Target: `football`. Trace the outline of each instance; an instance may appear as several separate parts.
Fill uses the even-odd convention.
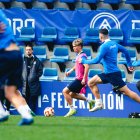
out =
[[[45,117],[49,117],[54,116],[54,109],[51,107],[46,107],[44,110],[44,115]]]

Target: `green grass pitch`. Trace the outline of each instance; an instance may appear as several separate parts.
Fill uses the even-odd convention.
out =
[[[17,126],[18,121],[19,123],[20,117],[18,116],[10,116],[9,120],[7,122],[1,123],[0,124],[0,140],[139,140],[140,138],[140,119],[119,118],[104,118],[74,117],[69,118],[59,117],[52,117],[46,118],[43,116],[38,116],[34,118],[35,120],[34,124],[30,126]]]

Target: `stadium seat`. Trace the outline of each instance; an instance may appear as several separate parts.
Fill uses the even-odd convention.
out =
[[[87,56],[87,59],[92,59],[91,49],[89,48],[85,48],[84,46],[83,51]]]
[[[140,70],[135,70],[133,74],[133,77],[132,82],[136,82],[140,80]]]
[[[118,42],[118,43],[123,41],[123,34],[121,29],[110,29],[109,32],[110,39],[114,41]]]
[[[60,2],[70,3],[74,3],[78,0],[60,0]]]
[[[87,29],[86,34],[84,38],[84,43],[88,43],[86,44],[91,43],[95,43],[99,42],[99,30],[97,29],[89,28],[91,29]]]
[[[40,78],[40,81],[51,81],[58,80],[58,70],[55,68],[44,68],[43,70],[43,74]]]
[[[59,66],[61,71],[65,71],[65,66],[66,68],[65,61],[66,63],[69,59],[69,53],[68,48],[60,47],[56,47],[55,49],[54,47],[53,56],[50,60],[50,62],[56,62]]]
[[[32,9],[48,9],[47,5],[43,2],[35,1],[32,3]]]
[[[100,0],[80,0],[84,3],[96,3]]]
[[[68,76],[65,76],[63,81],[73,81],[74,80],[76,75],[75,76],[75,71],[71,71],[73,72]],[[71,68],[66,68],[65,72],[68,72],[70,69]]]
[[[39,2],[52,3],[56,1],[57,0],[38,0]]]
[[[21,30],[19,38],[17,38],[15,39],[19,42],[29,42],[34,40],[35,38],[35,33],[34,28],[30,27],[22,27]]]
[[[97,5],[96,11],[97,10],[112,10],[112,8],[110,4],[102,2],[99,2]]]
[[[104,0],[104,3],[117,4],[118,4],[123,0]]]
[[[21,54],[23,55],[21,56],[24,56],[25,48],[24,46],[19,46]]]
[[[79,33],[78,28],[74,27],[69,27],[65,28],[64,34],[62,38],[61,37],[61,41],[66,43],[67,42],[71,42],[76,39],[79,38]]]
[[[128,52],[132,62],[135,61],[136,61],[136,50],[128,50]],[[127,64],[127,62],[125,58],[125,56],[122,52],[121,55],[121,56],[118,62],[120,64]]]
[[[62,3],[59,1],[58,1],[54,3],[54,9],[59,10],[69,10],[69,5],[68,7],[67,3]]]
[[[38,60],[43,61],[47,59],[46,47],[38,46],[34,46],[33,49],[34,56],[35,55],[40,59]]]
[[[43,30],[40,38],[38,38],[38,41],[43,42],[54,42],[57,38],[57,32],[55,27],[45,27]]]
[[[89,79],[98,74],[102,73],[102,70],[100,69],[89,69],[88,75],[88,79]]]
[[[26,9],[26,5],[22,2],[12,1],[11,4],[10,8],[14,9],[12,8],[16,9],[14,8],[22,9]]]
[[[125,0],[125,3],[132,4],[140,4],[140,0]]]
[[[117,9],[122,10],[134,10],[134,8],[132,4],[127,4],[124,2],[123,2],[119,4],[119,8]]]
[[[0,0],[0,2],[10,2],[14,0],[12,0]]]
[[[15,0],[18,2],[32,2],[32,0]]]
[[[140,44],[140,29],[132,29],[130,36],[130,38],[126,41],[129,43]]]

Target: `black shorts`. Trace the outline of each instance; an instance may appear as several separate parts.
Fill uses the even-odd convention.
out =
[[[82,85],[81,82],[82,80],[75,79],[74,81],[70,83],[67,87],[70,91],[76,93],[80,93],[81,89],[86,85]]]
[[[116,88],[119,88],[117,89],[121,88],[127,84],[122,80],[122,75],[120,71],[116,72],[107,74],[103,73],[97,75],[101,78],[101,79],[103,83],[103,84],[110,83]]]
[[[0,84],[1,84],[0,86],[5,85],[11,86],[13,85],[17,87],[17,88],[21,88],[22,86],[22,73],[23,59],[21,54],[20,51],[14,50],[15,51],[10,51],[0,50]]]

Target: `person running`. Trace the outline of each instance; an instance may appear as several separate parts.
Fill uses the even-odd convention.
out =
[[[70,108],[69,112],[63,117],[69,117],[75,114],[76,114],[76,110],[73,105],[72,102],[72,98],[75,98],[81,100],[87,101],[89,104],[89,108],[91,109],[94,103],[94,100],[87,99],[86,97],[80,94],[79,94],[82,88],[86,85],[88,78],[88,72],[89,66],[86,64],[82,64],[77,61],[81,58],[85,58],[85,59],[87,58],[86,54],[82,51],[83,45],[82,40],[80,38],[75,40],[74,39],[73,44],[72,42],[74,52],[77,54],[76,59],[75,66],[67,72],[66,71],[66,76],[68,76],[71,72],[75,70],[76,75],[76,79],[69,84],[68,86],[63,89],[63,93],[64,97],[65,98],[67,102],[70,107]]]
[[[122,77],[121,72],[117,66],[117,55],[119,51],[125,54],[126,60],[127,60],[127,64],[129,71],[133,71],[133,69],[130,57],[128,52],[126,48],[113,41],[112,42],[109,38],[108,31],[107,29],[100,29],[99,32],[99,36],[100,40],[103,44],[100,47],[98,55],[94,59],[88,60],[82,58],[78,61],[81,62],[83,64],[96,64],[101,62],[103,64],[104,68],[104,73],[103,73],[96,75],[93,77],[88,81],[88,85],[95,97],[95,106],[91,109],[90,110],[91,112],[94,111],[98,110],[103,109],[103,103],[97,85],[103,83],[103,84],[110,83],[113,85],[115,90],[119,90],[122,93],[128,96],[134,100],[140,103],[140,96],[136,93],[129,89],[126,84],[122,79]]]

